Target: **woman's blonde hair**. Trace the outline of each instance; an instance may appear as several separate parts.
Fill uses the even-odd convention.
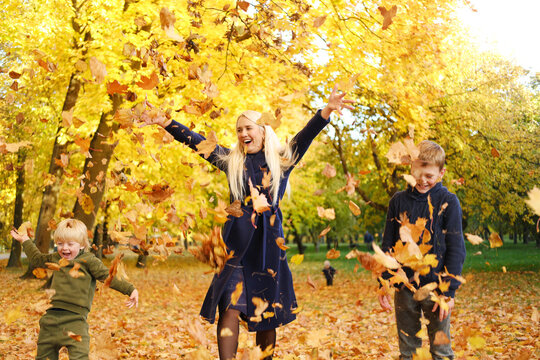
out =
[[[271,126],[258,124],[257,122],[261,117],[262,114],[249,110],[241,114],[238,118],[244,117],[255,123],[261,128],[264,138],[263,146],[265,155],[265,159],[271,175],[270,188],[270,193],[272,197],[272,204],[276,205],[280,199],[278,198],[280,181],[284,172],[295,164],[295,157],[289,144],[282,145]],[[244,176],[245,160],[246,156],[241,143],[237,141],[237,144],[231,149],[230,153],[222,156],[221,160],[227,164],[227,174],[230,188],[233,199],[242,201],[246,194],[246,190],[244,187]]]
[[[61,241],[67,242],[74,241],[78,243],[87,250],[90,246],[88,238],[88,233],[86,225],[82,221],[75,219],[65,219],[60,222],[57,227],[54,233],[54,242],[57,243]]]

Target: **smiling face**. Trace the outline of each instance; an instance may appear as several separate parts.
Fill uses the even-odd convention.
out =
[[[411,168],[411,175],[415,178],[416,182],[416,187],[417,191],[421,193],[425,193],[435,186],[438,181],[442,178],[445,172],[445,168],[439,168],[439,166],[435,164],[425,162],[420,160],[417,160],[412,163]]]
[[[263,148],[264,140],[264,133],[263,128],[255,123],[244,116],[240,116],[237,122],[236,128],[238,140],[245,152],[251,154],[259,152]]]
[[[79,253],[82,247],[78,242],[74,241],[66,241],[62,240],[57,242],[56,241],[57,250],[61,257],[68,260],[73,260]]]

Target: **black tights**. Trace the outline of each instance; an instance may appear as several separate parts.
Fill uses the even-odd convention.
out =
[[[239,325],[239,318],[240,312],[237,310],[229,309],[220,314],[217,326],[217,333],[219,356],[221,360],[228,360],[235,359],[238,345]],[[256,344],[264,351],[268,346],[275,347],[276,337],[276,332],[275,328],[270,330],[256,332]],[[233,333],[223,334],[229,336],[221,336],[222,331],[227,328]],[[271,360],[272,356],[271,355],[264,358],[263,360]]]

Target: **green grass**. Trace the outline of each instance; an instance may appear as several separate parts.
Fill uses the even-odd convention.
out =
[[[464,272],[475,271],[500,271],[504,265],[507,271],[540,271],[540,249],[536,247],[535,243],[523,244],[524,243],[514,244],[509,242],[505,242],[502,248],[490,249],[489,245],[478,245],[474,246],[466,242],[467,256],[464,265]],[[305,252],[304,263],[311,268],[323,267],[323,263],[326,258],[327,249],[326,244],[321,244],[317,253],[313,244],[308,244]],[[330,260],[333,267],[345,271],[353,270],[357,262],[356,260],[349,260],[345,259],[345,255],[350,251],[349,246],[344,244],[339,246],[341,256],[337,259]],[[294,244],[289,244],[290,248],[287,252],[289,258],[298,253],[298,247]],[[360,244],[358,249],[365,252],[369,251],[374,252],[364,244]],[[477,252],[482,252],[476,256]]]

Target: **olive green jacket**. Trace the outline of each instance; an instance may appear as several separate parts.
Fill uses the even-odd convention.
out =
[[[109,274],[109,269],[92,252],[85,252],[81,250],[75,259],[71,260],[68,264],[53,272],[51,288],[56,291],[51,300],[52,308],[58,308],[70,311],[86,316],[90,311],[96,287],[96,280],[105,281]],[[28,258],[31,265],[37,268],[47,268],[46,262],[58,264],[61,257],[59,253],[45,254],[41,253],[32,241],[28,240],[23,242],[22,247]],[[131,283],[113,277],[109,287],[129,296],[135,288]],[[81,264],[78,270],[80,277],[73,277],[69,272],[73,269],[75,263]]]

